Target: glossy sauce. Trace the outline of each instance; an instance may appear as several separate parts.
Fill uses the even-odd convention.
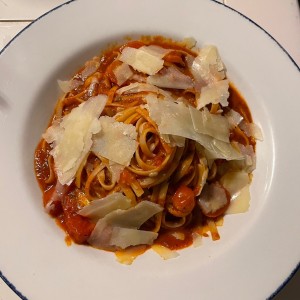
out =
[[[171,250],[178,250],[191,246],[193,243],[193,239],[192,234],[195,230],[183,229],[177,229],[175,230],[162,230],[159,235],[155,242],[155,244],[163,246],[168,248]]]

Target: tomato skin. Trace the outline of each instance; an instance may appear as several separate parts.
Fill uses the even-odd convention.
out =
[[[76,197],[72,195],[69,195],[64,198],[63,205],[63,213],[64,225],[66,228],[66,230],[74,242],[81,244],[86,242],[89,237],[95,226],[89,219],[78,214],[78,203]]]
[[[194,208],[196,203],[195,199],[195,195],[192,189],[184,185],[181,185],[176,191],[171,200],[173,207],[176,211],[180,212],[185,215],[189,214],[193,209]]]
[[[93,224],[86,218],[79,215],[65,215],[65,225],[70,236],[75,243],[82,244],[86,242],[94,228],[94,224]]]

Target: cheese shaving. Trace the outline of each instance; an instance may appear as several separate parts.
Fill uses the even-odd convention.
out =
[[[191,71],[196,80],[204,81],[206,84],[210,84],[225,78],[225,67],[219,55],[218,50],[215,46],[206,46],[201,49],[199,55],[193,60]]]
[[[164,60],[159,56],[161,55],[157,55],[152,51],[146,51],[142,49],[138,49],[129,47],[125,47],[127,48],[124,48],[119,58],[119,60],[129,65],[139,72],[145,73],[149,75],[153,75],[157,73],[158,71],[162,69],[164,62]]]
[[[153,95],[147,95],[146,98],[148,106],[147,107],[150,117],[157,123],[160,134],[167,134],[191,139],[202,145],[208,152],[209,156],[215,159],[217,158],[221,158],[229,160],[236,159],[243,159],[244,156],[233,148],[230,143],[226,143],[206,134],[202,134],[197,132],[194,126],[190,110],[183,102],[177,103],[170,99],[160,100]]]
[[[254,138],[258,140],[263,141],[263,135],[261,130],[259,126],[254,123],[248,123],[244,121],[242,121],[239,126],[245,133],[248,137],[252,136]]]
[[[124,63],[122,63],[122,64],[116,67],[113,71],[114,74],[116,78],[117,82],[118,85],[120,86],[124,84],[131,76],[132,78],[133,73],[128,64]]]
[[[96,72],[100,65],[100,63],[96,57],[95,58],[91,60],[86,62],[85,67],[82,71],[81,74],[82,79],[85,79]]]
[[[249,184],[242,189],[240,191],[236,198],[231,201],[229,206],[225,213],[226,214],[233,214],[244,213],[248,211],[250,206],[250,188]]]
[[[192,79],[189,76],[185,75],[181,72],[175,67],[174,66],[170,66],[170,67],[162,69],[158,74],[150,76],[147,79],[147,83],[160,87],[164,88],[181,89],[188,89],[193,88],[194,84]]]
[[[126,197],[121,193],[117,192],[109,195],[103,198],[91,201],[90,204],[82,208],[78,213],[83,216],[91,218],[98,218],[96,219],[102,218],[109,213],[117,209],[127,209],[131,207],[131,200]]]
[[[161,245],[158,245],[156,244],[151,246],[152,250],[156,252],[159,256],[165,260],[172,259],[177,257],[180,255],[175,251],[171,250],[168,248]]]
[[[195,131],[199,133],[206,134],[217,139],[229,143],[229,123],[226,117],[219,115],[210,113],[206,108],[200,111],[196,109],[191,106],[189,106],[191,116],[193,124]]]
[[[67,93],[76,88],[82,85],[83,83],[82,81],[75,79],[74,79],[67,81],[57,80],[59,86],[61,90],[65,93]]]
[[[143,46],[139,48],[139,49],[144,51],[148,53],[161,59],[165,56],[172,51],[175,51],[172,49],[168,49],[155,45],[149,45],[147,46]]]
[[[106,158],[113,162],[117,163],[124,166],[128,166],[135,151],[137,147],[137,143],[136,141],[137,135],[136,131],[135,126],[129,124],[125,124],[121,122],[117,122],[113,117],[104,116],[100,118],[102,130],[93,138],[94,142],[91,150],[98,156],[101,156]]]
[[[89,152],[92,145],[92,135],[97,133],[102,129],[98,118],[105,106],[108,97],[104,95],[97,95],[99,96],[92,97],[88,100],[72,110],[69,114],[63,117],[60,123],[56,123],[49,127],[43,137],[48,143],[53,143],[53,148],[50,153],[54,157],[55,167],[59,181],[62,185],[66,184],[70,184],[73,180],[77,170],[85,156]]]
[[[166,97],[168,97],[171,95],[170,93],[155,86],[151,84],[135,82],[136,83],[132,83],[119,89],[118,89],[116,93],[121,95],[122,93],[127,94],[143,92],[151,92],[162,95]]]
[[[119,164],[111,161],[109,161],[108,168],[111,173],[111,179],[112,183],[114,183],[118,182],[121,174],[125,167],[125,166]]]
[[[233,172],[229,172],[222,176],[220,182],[226,190],[230,193],[231,199],[230,205],[226,211],[226,214],[231,214],[242,213],[246,212],[249,208],[250,204],[250,195],[249,186],[251,181],[248,173],[244,171],[237,171]]]
[[[229,88],[229,81],[226,79],[221,81],[215,82],[201,88],[200,98],[198,96],[196,100],[197,104],[197,109],[199,109],[211,103],[214,104],[220,104],[224,107],[228,106]]]
[[[113,249],[116,247],[123,249],[133,245],[146,244],[152,244],[158,234],[154,232],[139,230],[138,229],[141,225],[154,215],[163,210],[163,209],[160,205],[147,201],[142,201],[135,206],[126,210],[117,209],[111,212],[98,221],[88,240],[91,245],[97,248],[106,249]]]
[[[226,119],[227,118],[231,128],[234,128],[240,124],[240,123],[243,119],[243,118],[239,113],[232,109],[230,109],[225,115]]]

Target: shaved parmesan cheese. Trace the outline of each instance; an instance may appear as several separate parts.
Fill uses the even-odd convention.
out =
[[[210,184],[206,184],[203,189],[198,199],[198,204],[205,215],[209,217],[214,217],[218,215],[213,215],[216,213],[220,210],[224,208],[228,205],[228,201],[226,193],[224,188],[221,187],[219,183],[214,183]]]
[[[175,51],[172,49],[168,49],[155,45],[150,45],[148,46],[143,46],[139,48],[139,49],[144,51],[152,55],[162,59],[165,56],[172,51]]]
[[[263,141],[263,136],[261,128],[256,124],[255,123],[251,123],[251,131],[252,137],[253,137],[258,140],[261,141]]]
[[[249,188],[251,180],[248,173],[244,171],[238,171],[234,172],[229,172],[222,176],[220,180],[221,183],[224,187],[230,194],[231,198],[231,201],[229,206],[225,213],[228,214],[233,214],[242,213],[246,212],[249,208],[250,204],[250,193]]]
[[[115,253],[116,257],[118,262],[122,264],[131,265],[136,258],[140,255],[142,254],[148,249],[146,245],[138,245],[138,246],[127,248],[129,249],[121,250],[117,250]]]
[[[136,130],[134,126],[130,124],[125,124],[121,122],[117,122],[114,118],[106,116],[100,117],[101,128],[102,128],[101,132],[93,137],[94,142],[91,150],[98,156],[104,157],[114,162],[125,166],[129,165],[137,146],[136,140],[137,136]]]
[[[80,86],[83,85],[84,82],[75,78],[72,79],[68,81],[57,80],[59,86],[64,93],[67,93]],[[91,75],[96,72],[100,65],[100,63],[95,59],[94,59],[87,62],[86,63],[84,68],[81,73],[81,78],[84,80]]]
[[[146,80],[148,76],[144,74],[140,73],[135,73],[132,77],[131,79],[137,82],[144,83],[146,83]]]
[[[249,123],[245,121],[242,121],[239,126],[245,133],[248,137],[252,136],[254,138],[261,141],[263,140],[263,137],[261,129],[257,125],[253,123]]]
[[[229,123],[226,117],[219,115],[215,114],[211,114],[206,108],[200,111],[196,109],[191,106],[189,106],[191,116],[194,128],[196,132],[209,135],[217,139],[225,142],[229,142]]]
[[[230,109],[225,115],[226,119],[227,118],[231,128],[234,128],[240,124],[240,123],[243,119],[243,118],[239,113],[232,109]]]
[[[65,93],[67,93],[74,89],[75,89],[83,84],[83,82],[79,80],[73,79],[68,81],[57,80],[59,86],[61,90]]]
[[[194,248],[201,246],[202,244],[202,236],[199,234],[195,232],[192,233],[193,243],[193,247],[196,247]]]
[[[233,214],[244,213],[248,211],[250,206],[250,188],[249,184],[242,189],[240,191],[236,198],[232,200],[228,208],[225,213],[226,214]]]
[[[168,134],[161,134],[162,139],[168,144],[172,147],[176,147],[174,146],[180,147],[184,147],[185,145],[185,139],[184,137]]]
[[[214,104],[221,104],[223,107],[228,106],[228,101],[229,93],[228,88],[229,90],[229,81],[226,79],[224,80],[209,84],[209,85],[202,87],[200,95],[201,96],[196,98],[197,105],[197,109],[199,109],[211,103]]]
[[[231,197],[231,201],[229,206],[225,213],[228,214],[232,214],[243,213],[249,210],[250,202],[250,192],[249,188],[251,180],[248,173],[244,171],[238,171],[234,172],[229,172],[222,176],[220,181],[226,190],[230,193]]]
[[[205,152],[206,157],[210,160],[220,159],[233,160],[242,160],[246,157],[240,152],[239,152],[229,143],[214,139],[211,138],[209,146],[206,147]]]
[[[126,210],[122,210],[118,209],[108,214],[103,218],[98,221],[88,240],[91,245],[97,248],[106,249],[111,249],[116,247],[124,249],[132,245],[147,244],[152,244],[154,239],[156,238],[158,234],[153,232],[138,230],[141,225],[155,214],[162,211],[163,209],[160,205],[147,201],[142,201],[135,206]]]
[[[170,97],[168,96],[172,95],[168,92],[158,88],[158,87],[155,86],[147,83],[143,83],[135,82],[121,88],[117,90],[116,94],[128,94],[142,92],[152,92],[158,94],[160,94],[166,97]]]
[[[56,120],[54,120],[52,124],[46,131],[42,136],[46,141],[48,144],[55,142],[53,141],[57,141],[56,143],[58,142],[59,138],[63,135],[64,131],[64,130],[60,125],[60,121]]]
[[[118,182],[121,174],[125,167],[125,166],[115,163],[111,161],[109,161],[109,163],[108,168],[111,173],[112,178],[111,179],[111,180],[113,183]]]
[[[81,75],[82,79],[84,79],[84,80],[91,75],[96,72],[100,65],[100,62],[95,59],[94,59],[87,62],[86,61],[85,68],[82,70]]]
[[[177,103],[169,99],[165,100],[160,100],[156,97],[152,95],[147,95],[146,98],[148,106],[147,107],[151,118],[158,126],[160,134],[167,134],[191,139],[202,145],[208,152],[211,158],[221,158],[229,160],[236,159],[242,159],[245,157],[232,147],[231,144],[216,139],[210,136],[196,132],[190,112],[190,109],[181,102]]]
[[[222,164],[218,166],[218,173],[222,176],[226,174],[229,170],[233,172],[237,172],[242,171],[246,172],[248,174],[252,172],[256,167],[256,156],[253,147],[250,145],[245,146],[236,142],[232,142],[233,148],[238,149],[243,158],[242,159],[227,161]],[[209,155],[211,154],[206,153],[207,157],[210,161],[211,157]],[[213,158],[213,153],[212,156]]]
[[[240,160],[244,159],[244,155],[236,150],[230,143],[228,143],[218,140],[210,138],[211,139],[206,142],[210,144],[206,147],[205,152],[207,159],[216,159],[235,160]]]
[[[151,247],[159,256],[165,260],[166,260],[178,257],[180,255],[175,251],[171,250],[168,248],[161,245],[156,245],[156,244]]]
[[[158,235],[158,233],[150,231],[140,230],[128,228],[124,228],[114,227],[112,231],[112,232],[109,244],[111,246],[115,246],[119,248],[124,249],[130,246],[141,245],[145,244],[147,245],[151,245]]]
[[[148,95],[144,98],[146,98],[148,104],[146,108],[148,109],[151,119],[157,123],[159,130],[160,134],[172,134],[192,139],[195,139],[197,137],[197,133],[195,132],[189,110],[187,106],[181,102],[179,103],[174,102],[172,99],[160,100],[153,95]]]
[[[114,74],[116,78],[117,82],[118,85],[121,86],[123,84],[134,74],[128,64],[124,63],[122,63],[122,64],[116,67],[113,71]]]
[[[240,162],[240,168],[245,170],[245,171],[249,173],[256,169],[256,155],[254,150],[252,146],[250,145],[245,146],[239,143],[236,143],[235,141],[235,145],[239,150],[244,157],[244,160]]]
[[[129,47],[127,47],[122,50],[121,56],[120,54],[119,60],[129,65],[139,72],[145,73],[149,75],[153,75],[157,73],[158,71],[162,69],[164,62],[162,58],[161,59],[159,55],[154,54],[153,51],[146,51],[142,49],[138,49]]]
[[[158,74],[150,76],[147,79],[147,83],[160,87],[164,88],[183,89],[188,89],[193,87],[194,85],[193,81],[190,76],[185,75],[181,72],[176,68],[176,67],[173,66],[162,69]]]
[[[92,135],[99,132],[101,128],[100,123],[98,119],[106,103],[107,99],[107,95],[99,95],[91,98],[74,109],[61,120],[60,124],[54,124],[48,128],[46,132],[43,136],[48,143],[53,143],[53,148],[50,153],[54,159],[57,176],[60,183],[69,185],[73,180],[76,172],[79,166],[86,155],[89,152],[92,145]]]
[[[231,200],[235,199],[240,192],[246,185],[250,184],[250,180],[249,175],[247,172],[243,171],[237,171],[235,172],[229,172],[222,176],[223,177],[219,180],[224,187],[230,194],[231,196]]]
[[[150,218],[157,213],[162,211],[164,209],[159,205],[149,201],[142,201],[136,205],[126,210],[117,209],[112,212],[108,214],[102,219],[102,223],[104,222],[113,226],[128,228],[133,228],[137,229],[146,221]],[[100,227],[100,226],[97,222],[97,226]]]
[[[197,42],[193,37],[188,37],[186,38],[182,41],[185,45],[187,48],[191,49],[196,46]]]
[[[225,78],[225,67],[219,55],[217,48],[214,46],[206,46],[201,49],[199,55],[193,60],[191,71],[196,80],[203,81],[207,83],[205,84],[210,84]]]
[[[113,193],[101,199],[94,200],[88,205],[82,208],[78,213],[79,214],[86,217],[93,218],[98,218],[96,219],[102,218],[109,213],[117,209],[127,209],[131,207],[131,200],[125,196],[121,193]]]

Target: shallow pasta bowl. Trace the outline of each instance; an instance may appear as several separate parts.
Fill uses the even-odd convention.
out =
[[[299,223],[297,219],[300,211],[299,190],[297,183],[300,147],[297,128],[299,124],[300,75],[299,68],[277,42],[255,24],[236,12],[212,0],[191,1],[174,5],[173,1],[91,1],[75,0],[63,5],[47,14],[28,27],[0,53],[0,131],[2,142],[0,149],[1,167],[0,171],[1,223],[0,271],[14,286],[18,294],[25,299],[81,299],[85,297],[91,299],[106,298],[151,299],[155,297],[180,299],[187,296],[191,299],[214,299],[218,297],[237,299],[258,299],[270,297],[289,276],[299,263],[300,255]],[[177,39],[192,36],[201,44],[216,44],[228,70],[228,76],[248,102],[255,122],[263,129],[264,141],[256,146],[258,160],[251,189],[251,206],[248,213],[225,217],[224,225],[220,230],[221,239],[215,243],[205,238],[202,247],[184,249],[178,258],[164,261],[151,250],[137,258],[132,266],[117,264],[114,254],[75,244],[68,248],[64,242],[64,234],[43,211],[40,191],[35,179],[33,167],[33,153],[39,139],[47,125],[58,95],[57,80],[68,78],[87,60],[98,53],[108,45],[123,38],[158,34]]]

